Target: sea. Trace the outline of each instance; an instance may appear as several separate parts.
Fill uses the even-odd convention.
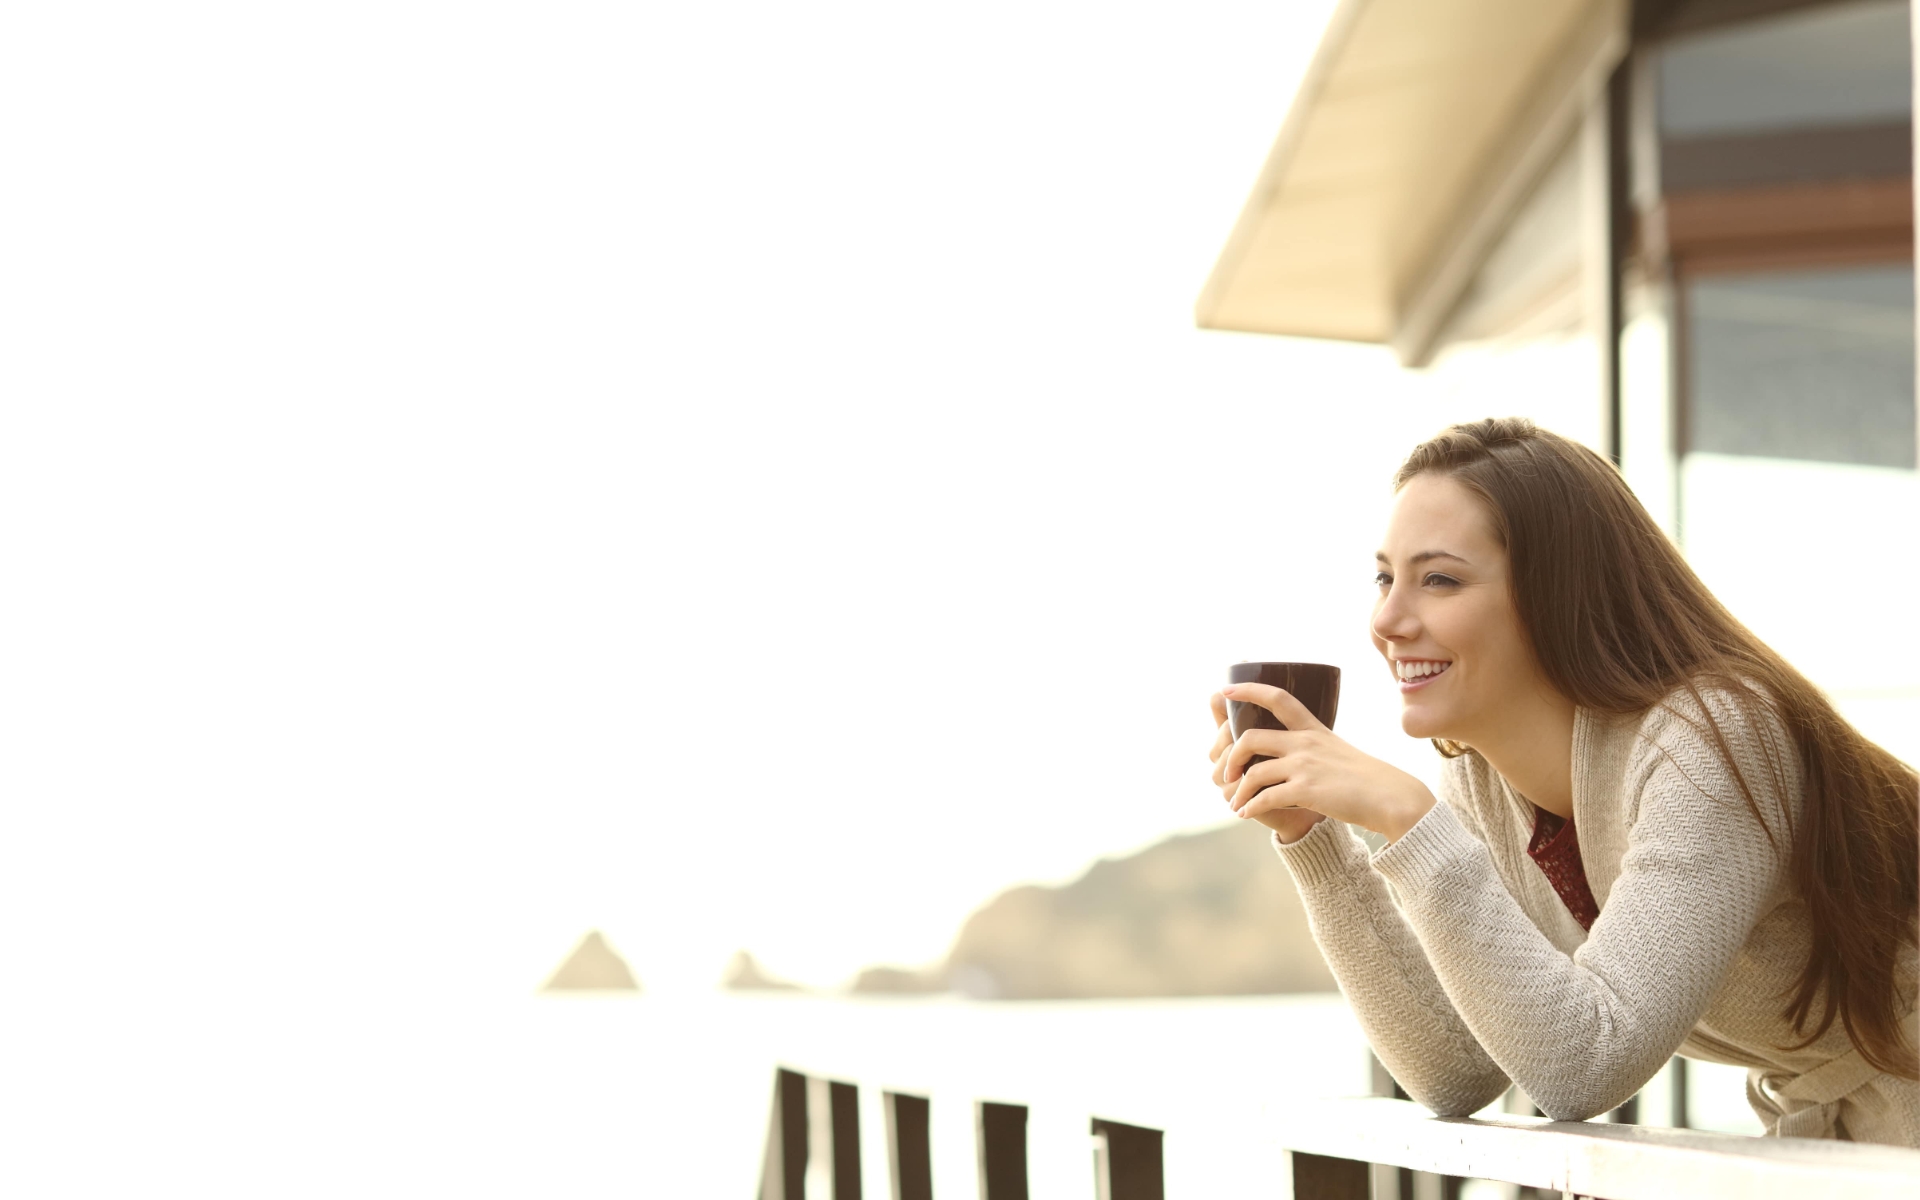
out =
[[[1091,1116],[1164,1129],[1168,1196],[1286,1196],[1285,1169],[1269,1140],[1288,1107],[1310,1097],[1366,1094],[1370,1078],[1364,1040],[1338,995],[1083,1002],[978,1002],[948,997],[867,999],[779,993],[658,995],[603,993],[492,998],[403,996],[259,997],[213,1003],[202,997],[78,997],[53,1012],[17,1014],[2,1068],[0,1195],[41,1197],[712,1197],[742,1200],[757,1194],[777,1066],[859,1086],[864,1194],[888,1196],[881,1091],[929,1096],[936,1195],[978,1197],[973,1120],[978,1099],[1029,1105],[1029,1173],[1034,1197],[1093,1200]],[[1696,1088],[1706,1108],[1739,1125],[1731,1078]],[[814,1172],[808,1197],[827,1194],[824,1172]]]

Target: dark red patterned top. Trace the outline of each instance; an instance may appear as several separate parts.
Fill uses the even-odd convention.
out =
[[[1574,822],[1537,808],[1536,821],[1527,852],[1538,865],[1575,920],[1585,929],[1590,929],[1599,912],[1586,877],[1579,852]]]

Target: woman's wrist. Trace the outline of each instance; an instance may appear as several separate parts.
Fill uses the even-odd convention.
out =
[[[1276,825],[1272,826],[1275,838],[1281,845],[1291,845],[1303,839],[1310,834],[1315,826],[1325,819],[1323,815],[1311,812],[1310,817],[1296,822],[1289,822],[1283,827]],[[1293,813],[1308,813],[1310,810],[1287,810]]]
[[[1382,822],[1389,827],[1375,830],[1385,836],[1389,844],[1396,842],[1411,829],[1433,808],[1437,801],[1425,785],[1416,783],[1415,787],[1409,790],[1404,802],[1396,807],[1388,821]]]

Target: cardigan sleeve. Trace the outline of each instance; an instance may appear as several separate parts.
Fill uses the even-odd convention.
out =
[[[1346,824],[1327,818],[1293,844],[1273,843],[1296,881],[1317,943],[1379,1059],[1412,1098],[1441,1116],[1469,1116],[1497,1098],[1508,1086],[1508,1077],[1481,1046],[1448,997],[1414,932],[1395,906],[1380,875],[1370,867],[1366,846]]]
[[[1701,1018],[1751,931],[1785,886],[1791,823],[1798,813],[1798,776],[1782,730],[1752,728],[1728,701],[1709,696],[1709,704],[1767,826],[1755,819],[1734,770],[1702,731],[1697,707],[1690,715],[1656,709],[1624,767],[1633,802],[1622,868],[1586,941],[1568,956],[1534,926],[1502,883],[1487,849],[1441,804],[1372,861],[1393,886],[1445,992],[1481,1047],[1552,1119],[1583,1120],[1621,1104],[1649,1080]],[[1617,779],[1592,781],[1594,786],[1621,786]]]

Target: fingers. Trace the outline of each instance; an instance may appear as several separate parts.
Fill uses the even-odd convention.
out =
[[[1253,765],[1239,780],[1229,796],[1230,807],[1237,813],[1265,789],[1286,782],[1291,774],[1289,764],[1283,759],[1275,758]]]
[[[1283,689],[1260,683],[1233,684],[1223,689],[1222,696],[1236,701],[1252,703],[1269,711],[1290,731],[1321,730],[1325,728],[1305,706]]]
[[[1212,780],[1215,785],[1230,793],[1250,755],[1262,753],[1278,753],[1275,751],[1262,751],[1256,748],[1238,756],[1236,763],[1233,752],[1236,745],[1229,730],[1223,727],[1209,754],[1213,762]],[[1250,736],[1256,731],[1250,731],[1243,738]],[[1278,731],[1257,731],[1263,733],[1274,733]]]
[[[1240,818],[1255,819],[1285,810],[1312,811],[1303,807],[1298,788],[1284,782],[1256,792],[1250,799],[1235,810]]]
[[[1224,752],[1233,743],[1224,697],[1219,693],[1214,693],[1210,698],[1210,706],[1218,728],[1216,737],[1209,751],[1209,759],[1215,764],[1212,775],[1215,786],[1224,786],[1225,782],[1222,772],[1225,768]]]
[[[1293,732],[1255,729],[1247,731],[1233,744],[1224,764],[1222,783],[1236,779],[1248,760],[1256,756],[1282,757],[1299,745],[1301,735]]]

